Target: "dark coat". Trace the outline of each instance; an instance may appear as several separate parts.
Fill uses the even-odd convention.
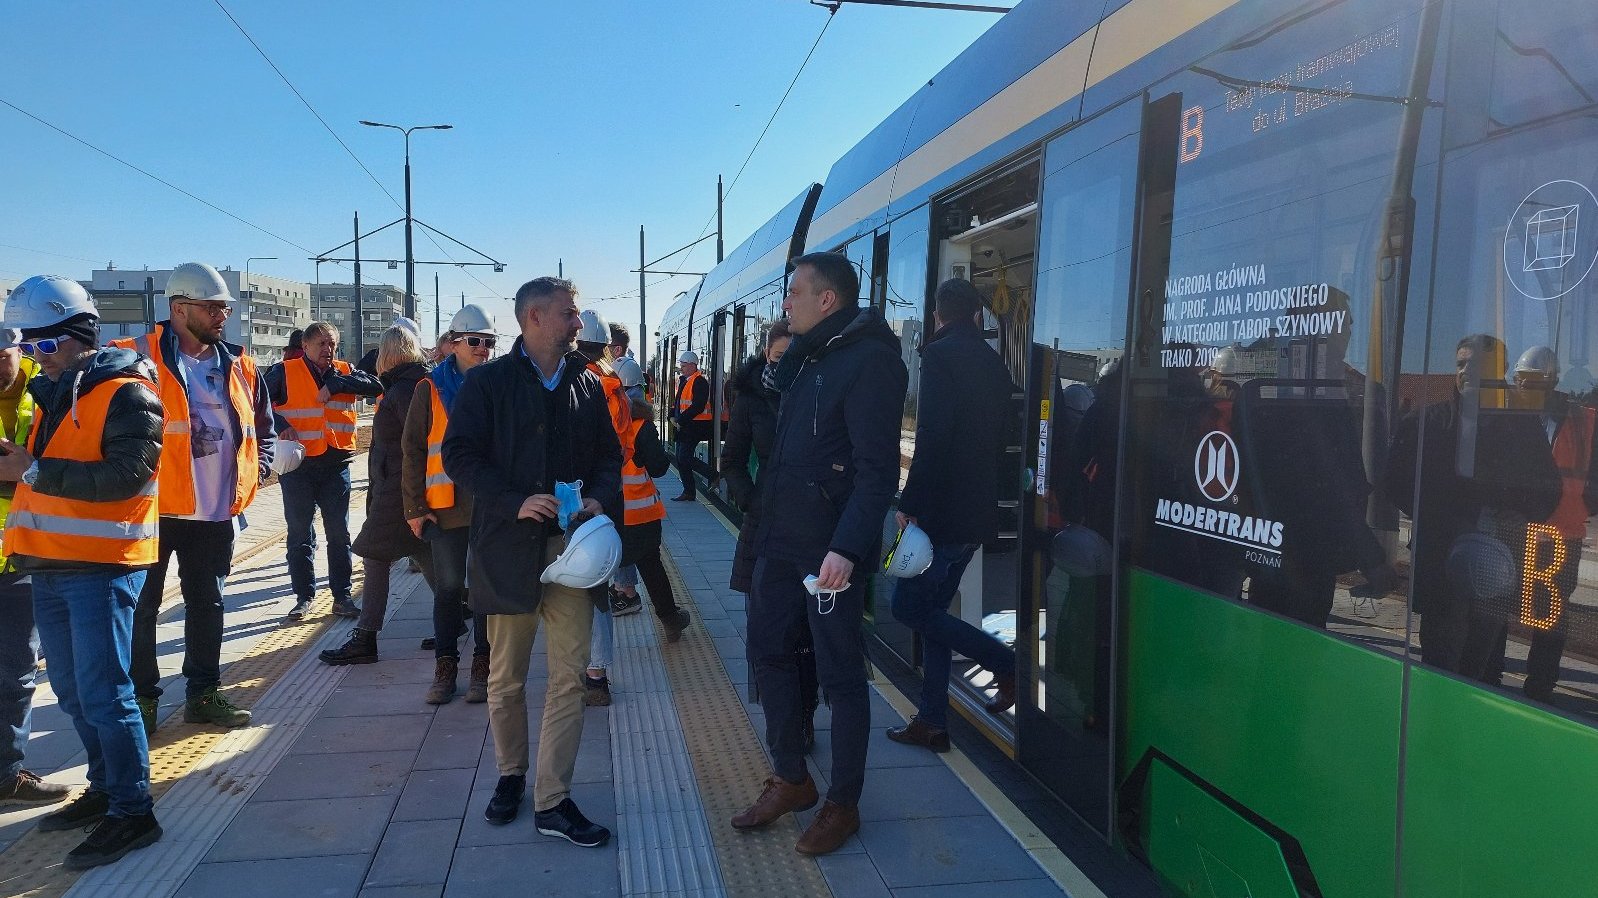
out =
[[[752,590],[752,575],[756,559],[753,544],[759,521],[759,480],[770,454],[776,431],[781,394],[764,388],[761,379],[767,365],[764,355],[757,355],[747,361],[733,383],[736,399],[733,404],[721,456],[721,474],[728,486],[730,499],[743,514],[729,587],[739,592],[748,593]],[[759,470],[752,476],[750,472],[751,456]]]
[[[155,387],[156,370],[150,360],[131,350],[106,346],[54,382],[41,374],[31,378],[28,388],[37,404],[33,426],[33,455],[37,458],[38,475],[32,487],[38,494],[82,501],[107,502],[126,500],[142,491],[157,475],[164,426],[162,408]],[[102,460],[88,461],[41,457],[54,434],[64,425],[70,425],[78,400],[106,381],[121,374],[143,378],[145,382],[120,385],[109,403],[101,437]],[[18,569],[33,572],[92,569],[112,566],[13,556]]]
[[[470,603],[475,612],[490,614],[535,612],[541,599],[546,542],[555,532],[553,525],[517,517],[524,501],[534,494],[554,494],[554,485],[546,471],[549,421],[544,393],[533,367],[518,343],[506,355],[470,370],[451,410],[443,448],[444,468],[459,489],[469,490],[474,498],[468,573],[471,582]],[[585,358],[574,352],[566,357],[564,372],[555,391],[564,405],[570,469],[555,472],[557,481],[583,480],[583,496],[596,499],[613,521],[622,521],[621,450],[599,377],[587,370]]]
[[[662,476],[669,470],[671,459],[661,442],[657,428],[652,419],[652,409],[645,401],[632,399],[631,412],[635,420],[644,421],[635,437],[633,447],[633,458],[653,479]],[[622,526],[621,533],[623,548],[621,565],[635,564],[639,559],[659,550],[663,535],[662,521],[653,521],[642,524]]]
[[[885,520],[899,483],[901,424],[908,378],[897,337],[874,308],[847,308],[833,314],[793,343],[779,366],[778,385],[784,392],[769,468],[762,478],[762,493],[767,507],[781,512],[762,515],[753,545],[758,556],[791,562],[807,570],[818,570],[827,552],[835,552],[859,565],[871,561],[880,545]]]
[[[385,391],[373,422],[372,441],[368,462],[369,491],[366,520],[351,549],[364,558],[388,562],[420,552],[426,546],[411,530],[404,514],[403,485],[403,436],[407,415],[418,383],[427,376],[427,368],[420,363],[406,363],[388,371],[380,378]]]
[[[998,481],[1006,435],[1012,430],[1010,400],[1016,388],[1004,363],[973,322],[963,321],[944,326],[923,346],[914,454],[898,510],[915,519],[935,545],[983,544],[995,540],[999,530]]]

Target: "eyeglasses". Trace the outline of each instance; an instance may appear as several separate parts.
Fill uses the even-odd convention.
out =
[[[495,348],[497,341],[496,337],[463,336],[456,339],[459,341],[463,341],[471,348],[485,347],[489,349]]]
[[[178,304],[186,305],[203,310],[214,318],[227,318],[233,313],[233,309],[227,305],[219,303],[206,303],[190,301],[183,301]]]
[[[53,355],[58,351],[61,345],[62,340],[46,338],[34,341],[24,341],[17,344],[23,354],[30,357],[41,355]]]

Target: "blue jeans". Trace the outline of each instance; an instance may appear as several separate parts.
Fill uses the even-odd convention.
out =
[[[87,753],[89,790],[108,793],[111,817],[137,816],[151,813],[150,772],[146,736],[129,673],[134,613],[147,571],[108,568],[99,571],[32,574],[34,613],[53,688],[61,706],[71,718]]]
[[[448,657],[459,658],[458,639],[467,625],[463,611],[466,594],[466,582],[470,527],[462,527],[437,531],[429,542],[434,592],[433,617],[436,658]],[[473,656],[486,656],[489,652],[486,615],[474,615],[471,623],[474,643]]]
[[[595,670],[607,670],[613,664],[614,654],[614,621],[608,611],[603,611],[595,607],[593,617],[591,643],[588,668]]]
[[[635,589],[639,581],[639,573],[636,565],[626,565],[618,569],[612,579],[613,584],[617,587],[623,589]]]
[[[893,617],[917,632],[922,640],[923,681],[917,716],[925,723],[942,729],[947,726],[948,694],[953,652],[957,651],[997,675],[1013,675],[1015,670],[1015,652],[989,634],[952,615],[948,611],[964,572],[978,547],[973,544],[934,545],[932,565],[922,575],[897,581],[892,598]]]
[[[0,575],[0,778],[7,779],[15,776],[22,768],[25,751],[31,732],[31,706],[37,669],[38,634],[34,626],[32,590],[27,576],[13,572]]]
[[[314,598],[314,554],[316,539],[313,523],[316,511],[320,508],[327,545],[329,587],[335,600],[350,600],[352,588],[352,559],[348,521],[351,492],[351,480],[348,463],[332,464],[312,459],[294,471],[281,477],[282,497],[287,528],[288,564],[292,587],[298,600],[309,602]]]

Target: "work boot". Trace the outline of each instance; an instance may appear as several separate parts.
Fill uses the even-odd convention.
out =
[[[829,854],[842,846],[860,827],[860,818],[856,807],[838,804],[828,800],[794,846],[798,853],[812,856]]]
[[[994,678],[994,684],[996,688],[996,694],[994,698],[985,704],[985,709],[992,714],[1001,714],[1013,707],[1016,701],[1016,692],[1017,686],[1014,672],[1006,674],[996,674]]]
[[[152,812],[137,816],[117,817],[106,816],[85,841],[68,853],[64,865],[68,870],[83,870],[115,862],[130,852],[153,844],[161,838],[163,831]]]
[[[46,804],[64,801],[73,790],[70,786],[45,782],[32,772],[25,770],[19,770],[16,775],[0,782],[0,803],[31,804]]]
[[[902,727],[890,728],[885,733],[890,740],[903,744],[922,747],[938,753],[948,752],[951,747],[950,739],[946,729],[933,726],[925,722],[919,717],[913,717],[909,723]]]
[[[608,676],[603,676],[596,678],[585,674],[585,705],[592,707],[606,707],[612,705],[612,697],[609,689]]]
[[[58,810],[40,818],[36,827],[42,832],[52,832],[83,828],[98,821],[105,816],[109,809],[110,801],[109,794],[103,791],[91,790],[85,792]]]
[[[154,697],[136,696],[136,702],[140,711],[142,723],[146,733],[147,741],[154,736],[157,726],[158,699]]]
[[[293,606],[286,616],[286,620],[292,622],[303,621],[309,613],[311,605],[309,601],[305,600],[298,600]]]
[[[346,644],[336,649],[325,650],[319,654],[320,661],[332,665],[339,665],[373,663],[379,660],[376,641],[377,633],[357,627],[352,629]]]
[[[185,705],[184,722],[208,724],[229,728],[243,727],[250,723],[252,716],[250,711],[237,707],[222,696],[215,686],[199,695],[188,699]]]
[[[490,657],[487,653],[473,656],[465,702],[470,703],[486,703],[488,695],[488,683],[490,671]]]
[[[427,693],[425,700],[428,704],[439,705],[448,703],[456,694],[457,688],[458,658],[446,657],[436,659],[434,682]]]
[[[765,826],[790,812],[807,810],[815,805],[819,799],[819,794],[812,778],[807,775],[804,783],[792,784],[774,775],[767,779],[762,792],[753,805],[731,819],[731,825],[737,829],[752,829]]]
[[[679,641],[691,620],[689,612],[679,607],[661,619],[665,634],[667,643],[675,643]]]
[[[358,618],[360,614],[360,608],[350,599],[347,598],[343,599],[337,599],[333,602],[331,613],[338,617],[351,619]]]

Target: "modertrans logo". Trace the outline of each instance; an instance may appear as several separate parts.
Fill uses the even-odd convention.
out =
[[[1207,434],[1198,442],[1193,459],[1194,481],[1200,495],[1211,504],[1194,504],[1175,499],[1159,498],[1156,508],[1156,523],[1162,526],[1229,543],[1249,549],[1248,559],[1279,568],[1284,533],[1282,523],[1255,516],[1241,514],[1224,507],[1214,506],[1236,504],[1235,494],[1241,479],[1242,464],[1237,445],[1230,435],[1218,430]]]

